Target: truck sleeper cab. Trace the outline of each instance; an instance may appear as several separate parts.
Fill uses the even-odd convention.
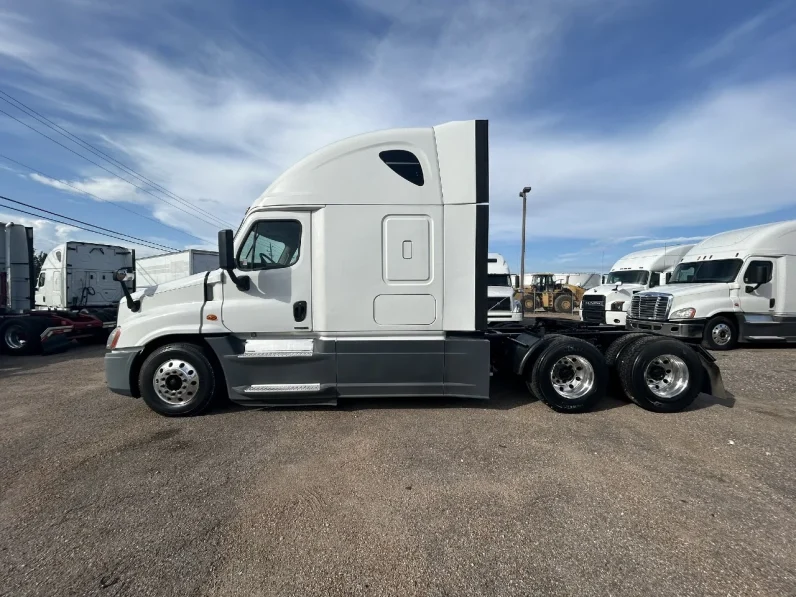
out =
[[[285,172],[252,204],[235,236],[229,229],[219,233],[219,269],[148,287],[129,296],[119,309],[119,325],[109,337],[105,364],[107,384],[116,393],[142,397],[151,408],[167,416],[199,413],[223,387],[233,402],[254,405],[334,404],[341,398],[368,396],[450,396],[488,399],[491,372],[500,369],[524,376],[532,392],[558,411],[576,411],[591,407],[604,393],[612,370],[625,362],[624,389],[640,404],[654,410],[681,410],[706,388],[720,393],[720,375],[708,356],[682,343],[581,326],[572,330],[547,321],[546,328],[491,329],[487,323],[488,142],[487,121],[467,121],[427,128],[381,131],[343,140],[312,154]],[[666,366],[677,358],[684,364],[675,376]]]
[[[675,269],[668,284],[652,291],[639,293],[632,298],[627,327],[637,331],[648,331],[688,340],[701,341],[705,347],[715,350],[730,350],[740,342],[796,342],[796,221],[787,221],[726,232],[711,237],[694,246]]]

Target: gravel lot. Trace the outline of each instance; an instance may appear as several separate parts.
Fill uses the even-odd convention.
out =
[[[357,401],[342,407],[267,411],[223,407],[193,419],[165,419],[148,410],[141,401],[112,395],[105,390],[100,347],[78,347],[61,355],[0,360],[0,595],[241,595],[669,595],[796,595],[796,387],[796,349],[754,348],[718,355],[727,388],[735,397],[722,401],[702,396],[688,412],[659,416],[617,400],[607,400],[599,411],[581,415],[560,415],[529,399],[521,387],[496,387],[491,402],[435,401]]]

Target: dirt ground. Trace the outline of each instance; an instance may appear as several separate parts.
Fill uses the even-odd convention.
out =
[[[225,406],[193,419],[163,419],[139,401],[114,395],[105,390],[101,347],[78,347],[63,355],[0,359],[0,595],[18,597],[32,595],[305,595],[562,595],[783,596],[796,594],[796,387],[796,349],[781,348],[744,349],[717,355],[731,398],[722,401],[703,395],[687,412],[661,416],[610,398],[592,413],[563,416],[530,399],[522,386],[498,386],[491,401],[355,401],[336,408],[249,410]]]

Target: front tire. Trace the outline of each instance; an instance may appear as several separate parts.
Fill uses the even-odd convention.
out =
[[[590,409],[604,396],[608,378],[608,371],[603,357],[599,350],[588,342],[577,338],[561,337],[551,342],[542,352],[534,364],[526,383],[532,394],[551,408],[559,412],[582,412]]]
[[[703,332],[703,346],[709,349],[717,351],[734,349],[737,345],[738,341],[738,332],[736,324],[729,318],[722,316],[717,316],[708,321]]]
[[[197,345],[186,343],[178,343],[164,346],[151,353],[144,362],[139,373],[139,386],[142,398],[151,409],[164,416],[189,416],[199,414],[212,402],[216,387],[216,377],[213,367],[203,349]]]
[[[649,336],[638,339],[623,351],[619,359],[618,368],[619,378],[625,393],[632,401],[643,408],[654,412],[671,413],[681,411],[691,405],[701,391],[704,373],[699,357],[692,348],[677,340],[662,337]]]

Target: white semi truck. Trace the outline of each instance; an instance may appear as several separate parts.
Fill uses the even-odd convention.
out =
[[[694,246],[676,267],[668,284],[652,291],[641,292],[632,298],[628,318],[628,328],[638,331],[649,331],[678,338],[701,341],[703,345],[714,350],[730,350],[740,342],[796,342],[796,220],[792,220],[730,231],[715,235]]]
[[[216,269],[218,265],[218,253],[214,251],[191,249],[184,251],[169,253],[137,259],[135,268],[136,274],[136,287],[141,290],[160,284],[172,281],[195,274]]]
[[[676,245],[678,246],[660,247],[631,253],[623,257],[613,265],[603,284],[589,290],[585,293],[581,302],[581,320],[592,323],[604,323],[625,328],[630,301],[633,295],[643,290],[647,290],[664,284],[682,258],[695,245]]]
[[[317,151],[288,169],[252,204],[236,234],[229,230],[219,231],[219,268],[127,295],[119,310],[119,325],[109,337],[104,370],[111,391],[140,398],[161,415],[192,415],[206,408],[216,393],[227,393],[234,403],[262,406],[334,404],[347,397],[448,396],[488,399],[492,371],[521,375],[534,395],[556,410],[570,412],[588,409],[603,396],[612,371],[633,401],[650,410],[672,412],[687,407],[701,391],[723,394],[719,370],[705,349],[673,340],[575,321],[539,319],[533,326],[505,323],[491,329],[487,322],[489,182],[487,121],[467,121],[426,128],[379,131],[343,140]],[[120,270],[122,284],[133,275]]]
[[[487,302],[488,314],[488,323],[503,321],[509,321],[518,322],[522,321],[521,305],[520,301],[515,299],[516,292],[514,280],[507,262],[501,254],[495,253],[489,253],[487,270],[488,286],[488,298]]]

